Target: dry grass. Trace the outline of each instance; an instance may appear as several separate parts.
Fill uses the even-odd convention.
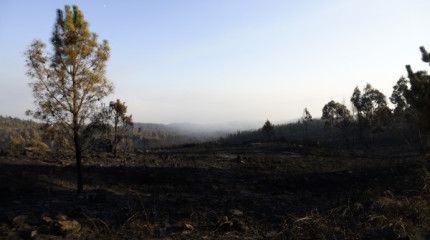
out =
[[[292,216],[285,224],[281,232],[271,239],[411,239],[428,239],[430,236],[430,193],[429,189],[430,179],[430,175],[427,169],[423,168],[420,172],[422,180],[422,186],[421,191],[409,196],[397,196],[388,190],[384,191],[378,190],[368,190],[365,194],[366,203],[355,202],[355,203],[347,202],[343,205],[329,210],[322,213],[317,209],[312,210],[305,215],[300,217]]]

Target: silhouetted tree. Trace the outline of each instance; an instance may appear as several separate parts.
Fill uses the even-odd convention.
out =
[[[365,124],[366,124],[366,120],[364,116],[363,111],[361,92],[357,85],[354,90],[350,100],[352,103],[354,108],[356,109],[357,115],[356,114],[357,118],[356,121],[357,121],[356,125],[358,128],[359,138],[362,139],[363,137],[363,132],[366,127]]]
[[[410,106],[407,101],[408,101],[406,97],[407,93],[408,90],[409,92],[409,83],[407,79],[403,77],[401,77],[393,88],[393,92],[390,98],[391,103],[395,104],[395,108],[393,112],[396,118],[400,118],[407,117],[406,115],[411,112],[410,111]]]
[[[312,122],[312,116],[309,111],[308,111],[306,107],[303,112],[302,118],[301,119],[301,123],[304,124],[305,128],[305,137],[308,138],[308,124],[311,120]]]
[[[390,120],[391,114],[391,110],[388,108],[386,100],[385,95],[378,90],[374,88],[368,83],[363,90],[363,93],[356,87],[351,97],[351,101],[357,110],[357,119],[359,127],[360,135],[361,137],[364,129],[370,130],[368,136],[371,145],[372,139],[372,132],[374,129],[381,129],[381,125],[386,125]]]
[[[414,72],[409,64],[406,67],[408,74],[408,81],[403,81],[401,84],[401,90],[399,94],[405,101],[405,108],[410,110],[410,115],[413,119],[415,123],[418,128],[418,133],[420,141],[420,149],[422,153],[426,152],[428,147],[430,144],[430,77],[426,71],[420,71]],[[424,47],[419,47],[422,55],[422,60],[425,62],[430,63],[430,56]],[[400,84],[398,83],[395,87]]]
[[[406,98],[408,103],[411,107],[415,113],[416,119],[421,131],[425,134],[430,135],[430,76],[424,71],[413,72],[410,66],[408,65],[405,67],[407,68],[410,87],[409,91],[406,91]],[[429,63],[429,57],[424,47],[420,47],[423,56],[422,60]]]
[[[321,120],[326,120],[327,125],[331,128],[336,127],[342,130],[343,136],[345,139],[346,137],[346,131],[349,127],[351,123],[352,119],[350,112],[346,107],[346,106],[340,103],[336,102],[332,100],[323,107]],[[334,139],[334,134],[333,137]]]
[[[275,132],[274,125],[268,120],[267,119],[264,125],[263,124],[262,131],[265,136],[266,134],[267,139],[270,140],[270,138],[274,133]]]
[[[83,189],[82,174],[82,144],[81,134],[86,120],[96,108],[96,103],[113,91],[113,85],[105,78],[105,68],[110,49],[106,40],[101,43],[97,43],[97,34],[88,31],[88,24],[84,19],[83,14],[76,5],[72,9],[67,4],[64,11],[58,10],[51,41],[55,51],[51,54],[44,53],[46,45],[38,40],[34,41],[26,52],[28,71],[29,77],[36,79],[31,84],[37,110],[33,112],[27,110],[27,113],[50,124],[55,124],[61,128],[66,135],[73,139],[76,159],[77,173],[77,193],[81,194]]]

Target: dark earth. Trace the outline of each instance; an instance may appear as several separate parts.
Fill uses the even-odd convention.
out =
[[[230,145],[215,143],[196,144],[128,153],[121,159],[115,159],[106,154],[92,154],[84,157],[84,192],[82,196],[76,196],[76,175],[73,156],[50,156],[0,157],[0,239],[430,239],[429,230],[430,217],[429,190],[430,177],[421,160],[413,154],[398,148],[377,150],[342,150],[311,144],[284,141],[280,142],[254,142],[238,145]]]

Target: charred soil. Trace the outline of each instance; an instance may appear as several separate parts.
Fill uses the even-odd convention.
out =
[[[123,160],[115,161],[108,156],[93,154],[85,157],[84,178],[84,195],[75,196],[75,169],[72,158],[0,158],[0,239],[234,239],[425,239],[429,237],[430,208],[429,197],[430,177],[421,160],[398,149],[388,149],[369,151],[345,151],[289,142],[256,142],[240,145],[200,144],[127,153]]]

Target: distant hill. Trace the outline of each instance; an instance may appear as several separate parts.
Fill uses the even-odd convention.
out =
[[[182,123],[160,124],[156,123],[144,123],[138,122],[134,124],[134,128],[129,140],[133,142],[132,146],[138,148],[148,148],[209,141],[217,140],[221,138],[238,139],[256,138],[259,133],[257,130],[261,128],[265,121],[257,122],[229,122],[217,124],[197,124],[184,122]],[[30,146],[31,140],[33,139],[46,144],[51,148],[55,146],[55,142],[46,135],[42,129],[42,124],[36,122],[31,120],[23,120],[19,118],[0,116],[0,150],[10,148],[11,144],[19,145],[21,147]],[[240,136],[236,135],[240,132]],[[244,134],[245,131],[249,134]]]
[[[44,135],[41,129],[42,125],[34,121],[30,120],[23,120],[18,118],[0,115],[0,155],[8,154],[12,153],[21,152],[26,147],[40,148],[44,149],[48,148],[49,140]]]
[[[263,120],[262,122],[233,122],[217,124],[197,124],[184,122],[184,123],[161,124],[153,123],[135,123],[135,129],[141,128],[142,131],[161,131],[166,133],[180,135],[186,137],[191,138],[197,141],[205,141],[217,139],[220,137],[239,131],[250,130],[254,130],[259,128],[264,124]]]

